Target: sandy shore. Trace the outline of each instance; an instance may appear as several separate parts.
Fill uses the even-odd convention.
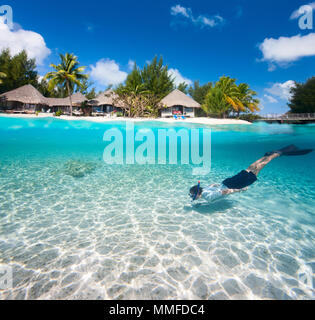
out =
[[[185,120],[176,120],[172,118],[131,118],[133,119],[122,117],[117,118],[97,117],[79,117],[61,116],[56,119],[82,121],[82,120],[101,123],[112,122],[130,121],[137,122],[142,122],[149,121],[169,123],[188,123],[210,125],[225,125],[232,124],[237,125],[244,124],[248,125],[252,123],[246,121],[233,119],[225,119],[203,118],[188,118]],[[0,117],[15,118],[22,118],[33,119],[53,117],[51,114],[39,114],[38,116],[34,115],[18,114],[0,114]]]

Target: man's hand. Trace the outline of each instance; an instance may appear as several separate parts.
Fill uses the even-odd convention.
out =
[[[244,192],[248,190],[248,187],[241,189],[231,189],[223,190],[222,193],[223,195],[227,195],[231,194],[236,193]]]

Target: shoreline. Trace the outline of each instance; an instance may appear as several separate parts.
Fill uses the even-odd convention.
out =
[[[38,116],[34,115],[20,114],[0,114],[0,117],[5,118],[35,119],[46,118],[52,118],[64,120],[69,121],[85,121],[101,123],[114,122],[128,121],[137,122],[152,122],[175,123],[186,123],[208,125],[252,125],[252,123],[243,120],[231,119],[220,119],[200,117],[201,118],[188,118],[185,120],[180,119],[176,120],[172,118],[130,118],[122,117],[116,118],[94,117],[83,117],[67,116],[55,117],[50,114],[39,114]]]

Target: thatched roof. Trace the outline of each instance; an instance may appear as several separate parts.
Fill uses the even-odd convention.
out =
[[[201,107],[199,103],[194,100],[190,97],[185,94],[181,91],[177,89],[176,89],[164,98],[161,102],[164,105],[168,107],[178,106],[182,106],[192,108],[199,108]]]
[[[82,105],[80,104],[84,102],[87,101],[87,99],[82,93],[78,92],[73,95],[72,96],[72,103],[75,105]],[[69,101],[69,98],[68,99]]]
[[[0,96],[0,100],[4,101],[21,102],[19,103],[38,105],[47,105],[51,107],[58,106],[66,107],[70,106],[70,102],[69,97],[65,98],[47,98],[42,95],[38,90],[31,85],[26,85],[11,91],[5,93]],[[85,96],[79,92],[72,95],[72,102],[74,106],[80,106],[83,102],[87,100]]]
[[[69,97],[65,97],[67,98],[45,98],[47,102],[47,104],[51,107],[70,107],[70,101]],[[86,97],[82,94],[79,92],[78,92],[73,95],[72,96],[72,104],[75,106],[79,106],[85,101],[87,101]]]
[[[89,105],[94,106],[110,105],[111,106],[121,107],[122,105],[123,104],[118,101],[118,97],[116,93],[111,89],[108,90],[99,94],[96,98],[89,101]]]
[[[96,98],[89,101],[89,104],[95,106],[109,105],[113,105],[113,94],[114,94],[112,90],[108,90],[108,91],[103,92],[99,94]]]
[[[25,104],[42,105],[46,105],[48,104],[45,97],[36,89],[31,85],[25,85],[21,87],[11,91],[5,93],[1,95],[0,94],[0,99],[4,101],[13,102],[19,102]]]

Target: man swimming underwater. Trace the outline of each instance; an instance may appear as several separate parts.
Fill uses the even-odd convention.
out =
[[[200,181],[197,186],[192,187],[189,194],[193,201],[197,200],[202,198],[209,202],[212,202],[224,196],[238,192],[242,192],[247,190],[249,186],[256,182],[258,180],[257,177],[261,170],[269,163],[273,160],[281,156],[294,156],[305,155],[313,151],[312,149],[302,150],[293,145],[291,145],[280,150],[269,152],[265,154],[265,156],[254,163],[246,170],[241,171],[240,173],[233,177],[225,180],[220,184],[214,184],[204,188],[200,187]]]

